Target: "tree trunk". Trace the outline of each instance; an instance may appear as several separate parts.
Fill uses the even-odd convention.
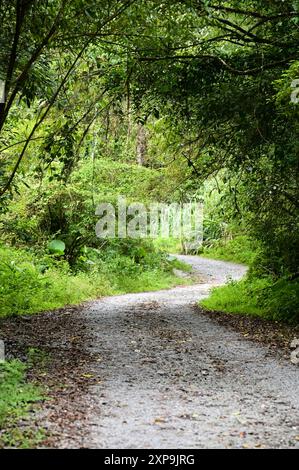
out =
[[[137,162],[140,166],[144,166],[146,162],[147,152],[147,137],[146,130],[143,124],[142,123],[138,123],[137,135],[136,154]]]

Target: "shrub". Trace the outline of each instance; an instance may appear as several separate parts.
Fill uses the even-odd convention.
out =
[[[291,281],[285,278],[275,281],[270,276],[262,278],[255,278],[251,277],[237,282],[230,282],[225,286],[213,289],[210,297],[200,302],[200,305],[210,310],[223,311],[231,313],[244,314],[259,316],[269,319],[291,323],[299,323],[299,283],[297,280]]]

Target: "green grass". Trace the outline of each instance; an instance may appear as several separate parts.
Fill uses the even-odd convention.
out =
[[[179,278],[170,273],[167,273],[156,271],[147,272],[141,273],[138,277],[118,276],[115,287],[115,293],[120,294],[132,292],[140,292],[153,291],[157,290],[166,289],[180,285],[187,285],[193,282],[189,279],[185,279]]]
[[[25,422],[29,413],[35,403],[43,399],[42,391],[36,385],[26,382],[26,368],[25,364],[17,360],[13,360],[0,363],[0,447],[19,447],[23,448],[30,447],[41,439],[43,435],[43,431],[30,426],[29,422]],[[22,420],[22,426],[19,425]]]
[[[200,301],[199,305],[211,311],[220,311],[237,314],[244,314],[262,317],[271,320],[280,321],[297,324],[299,321],[299,282],[292,282],[287,279],[280,279],[275,282],[270,277],[260,279],[254,278],[242,280],[238,282],[231,282],[225,286],[213,289],[210,296],[206,299]]]
[[[57,260],[47,256],[40,258],[25,250],[1,246],[0,251],[0,317],[23,314],[31,314],[76,304],[103,296],[133,292],[150,291],[169,288],[181,284],[187,284],[192,281],[179,278],[173,274],[172,269],[176,268],[189,273],[191,269],[187,264],[177,260],[168,260],[165,254],[143,252],[141,261],[136,260],[131,256],[127,256],[114,252],[106,259],[96,258],[89,271],[71,272],[66,262]]]
[[[182,271],[186,273],[191,273],[192,271],[192,266],[176,258],[175,258],[171,261],[173,268],[174,268]]]
[[[232,239],[226,241],[220,240],[214,243],[212,246],[203,248],[202,256],[211,258],[216,259],[230,261],[249,265],[253,263],[256,255],[256,250],[254,246],[252,241],[247,237],[243,235],[239,235]]]
[[[73,275],[69,270],[65,263],[55,263],[55,260],[50,260],[50,267],[43,273],[45,259],[40,261],[33,255],[24,250],[7,248],[0,248],[0,249],[0,295],[1,299],[0,308],[0,317],[13,315],[34,313],[57,308],[69,304],[77,304],[87,299],[92,298],[111,293],[112,289],[104,274],[100,273],[80,273]]]
[[[241,314],[257,316],[272,320],[293,323],[299,323],[299,282],[295,280],[292,281],[286,277],[274,280],[271,276],[265,276],[259,277],[252,267],[258,256],[258,249],[254,246],[252,241],[245,236],[238,236],[233,239],[226,242],[220,241],[213,246],[204,249],[203,256],[218,259],[242,263],[252,266],[248,277],[238,282],[231,282],[224,286],[213,289],[209,297],[200,302],[200,306],[212,311],[221,311],[236,314]]]
[[[154,246],[158,249],[168,253],[172,253],[174,254],[183,252],[182,251],[182,245],[180,240],[178,239],[173,238],[169,237],[170,238],[158,238],[153,240]]]
[[[200,305],[209,310],[221,311],[231,313],[241,313],[250,315],[261,316],[266,315],[266,311],[262,307],[259,301],[257,292],[266,286],[264,282],[255,282],[256,296],[253,289],[251,294],[249,294],[248,287],[246,281],[241,281],[237,282],[233,281],[226,285],[221,287],[214,288],[208,298],[200,301]]]

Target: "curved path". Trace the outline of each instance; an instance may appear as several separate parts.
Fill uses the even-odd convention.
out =
[[[240,279],[247,269],[240,265],[192,256],[179,256],[183,260],[190,263],[203,280],[201,284],[163,291],[110,297],[94,302],[82,312],[94,337],[89,348],[98,359],[94,365],[94,373],[100,378],[99,383],[90,387],[90,399],[95,403],[94,410],[87,418],[89,422],[89,431],[83,440],[82,446],[100,448],[172,448],[299,447],[299,368],[281,358],[274,356],[267,347],[247,341],[242,335],[214,322],[194,308],[195,301],[207,295],[211,286],[225,283],[227,278]]]

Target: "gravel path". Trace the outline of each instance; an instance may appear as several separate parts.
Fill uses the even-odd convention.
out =
[[[190,263],[203,280],[201,284],[157,292],[125,295],[106,298],[92,303],[79,314],[84,317],[88,330],[92,332],[89,349],[94,359],[93,373],[99,380],[89,388],[87,399],[95,403],[88,417],[88,431],[84,433],[80,446],[99,448],[180,448],[299,447],[299,380],[298,367],[275,355],[265,346],[249,342],[240,334],[214,322],[194,307],[195,302],[207,295],[211,286],[223,284],[227,278],[237,279],[243,276],[246,269],[240,265],[191,256],[179,256],[183,260]]]

